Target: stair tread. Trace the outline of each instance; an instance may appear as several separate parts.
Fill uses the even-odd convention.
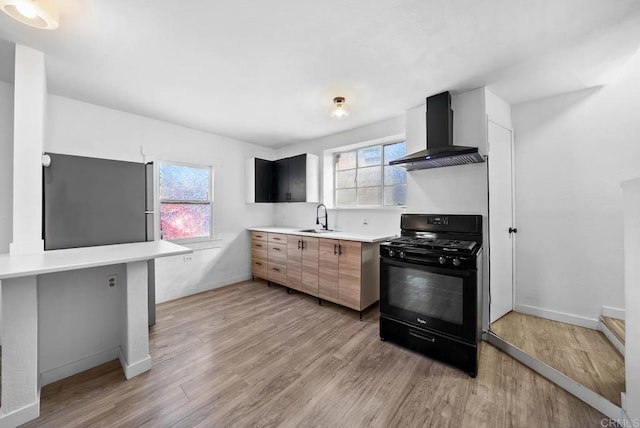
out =
[[[619,319],[603,316],[601,316],[601,321],[611,332],[624,346],[625,343],[625,321]]]

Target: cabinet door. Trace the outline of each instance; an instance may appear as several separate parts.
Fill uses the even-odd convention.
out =
[[[339,272],[338,297],[338,303],[356,310],[361,310],[360,306],[361,286],[361,268],[362,264],[361,243],[354,241],[340,241]]]
[[[338,247],[340,241],[332,239],[319,239],[319,297],[323,299],[338,303],[338,284],[339,262]]]
[[[286,285],[290,288],[298,290],[301,290],[302,278],[302,236],[288,235],[287,240],[287,281]]]
[[[302,291],[317,297],[319,293],[319,275],[318,271],[319,257],[319,239],[303,237],[302,266]]]
[[[275,196],[273,200],[275,202],[289,202],[289,159],[281,159],[274,162],[274,170],[272,183],[273,191]]]
[[[266,160],[255,158],[255,202],[257,203],[272,202],[273,195],[272,193],[273,171],[273,162]]]
[[[288,172],[289,176],[289,202],[306,202],[306,154],[301,155],[289,158]]]

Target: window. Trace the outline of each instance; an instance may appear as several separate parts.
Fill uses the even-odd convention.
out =
[[[160,232],[162,240],[203,240],[212,238],[212,200],[211,196],[212,182],[212,167],[179,164],[160,163],[159,172]]]
[[[406,171],[401,168],[389,165],[390,161],[400,158],[406,154],[406,145],[404,141],[372,146],[335,154],[334,159],[335,172],[334,191],[335,203],[336,207],[386,205],[391,206],[406,205]]]

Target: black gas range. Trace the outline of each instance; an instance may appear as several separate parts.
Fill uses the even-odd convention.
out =
[[[401,218],[401,236],[380,245],[380,335],[382,340],[389,340],[427,355],[435,357],[462,368],[472,376],[477,374],[477,345],[481,336],[482,217],[478,215],[449,215],[403,214]]]

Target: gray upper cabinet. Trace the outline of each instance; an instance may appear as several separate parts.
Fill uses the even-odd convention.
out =
[[[246,203],[275,202],[319,202],[319,157],[312,154],[302,154],[297,156],[271,161],[255,158],[251,158],[246,161]]]

